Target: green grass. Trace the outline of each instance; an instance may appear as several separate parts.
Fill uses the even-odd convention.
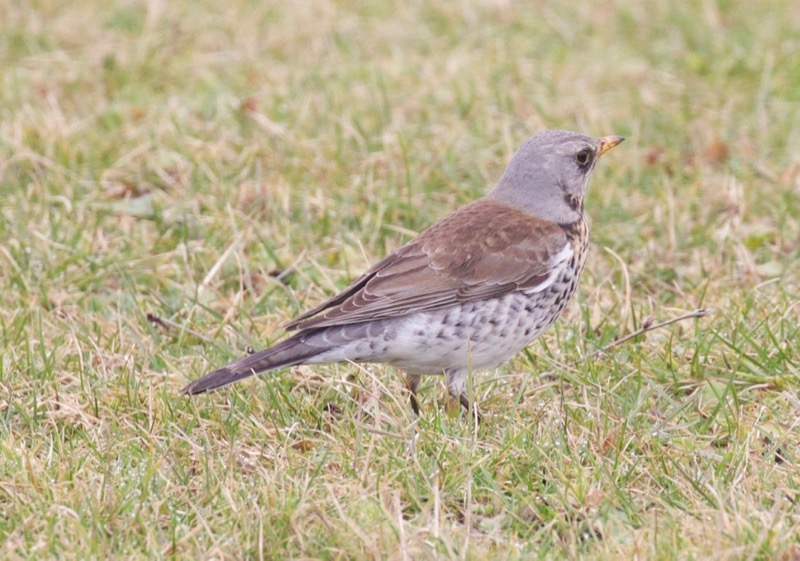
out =
[[[514,558],[797,559],[800,555],[800,192],[800,17],[792,1],[710,2],[674,7],[665,2],[547,3],[535,7],[507,2],[422,3],[106,2],[7,2],[0,7],[0,549],[2,558]],[[398,373],[381,366],[336,365],[287,369],[195,400],[178,395],[183,383],[281,335],[280,324],[344,286],[366,267],[442,216],[486,192],[524,137],[547,127],[629,137],[597,167],[588,201],[593,243],[579,297],[559,324],[507,366],[472,380],[486,418],[479,428],[453,408],[438,377],[422,383],[423,416],[413,418]],[[716,314],[654,331],[589,361],[574,362],[639,327],[648,315],[660,322],[703,305]]]

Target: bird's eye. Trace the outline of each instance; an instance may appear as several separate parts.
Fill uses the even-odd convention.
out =
[[[581,166],[585,166],[590,163],[592,156],[592,152],[589,148],[585,148],[576,153],[575,158],[576,162]]]

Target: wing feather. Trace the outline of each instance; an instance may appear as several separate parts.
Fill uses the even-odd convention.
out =
[[[396,317],[419,311],[431,311],[470,301],[500,297],[518,290],[535,291],[544,289],[551,284],[573,255],[572,248],[564,229],[557,224],[545,221],[494,200],[480,199],[445,218],[371,268],[341,293],[298,317],[287,325],[287,329],[307,329]]]

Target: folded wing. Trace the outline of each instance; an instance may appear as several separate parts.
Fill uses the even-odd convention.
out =
[[[303,314],[288,324],[286,328],[302,330],[396,317],[415,312],[436,310],[467,302],[501,297],[512,292],[542,290],[551,284],[573,256],[572,248],[563,229],[555,223],[542,220],[494,200],[480,199],[445,218],[371,268],[340,294]]]

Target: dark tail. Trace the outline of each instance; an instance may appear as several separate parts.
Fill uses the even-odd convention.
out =
[[[256,374],[281,367],[299,364],[318,353],[320,349],[304,344],[300,336],[296,335],[269,348],[248,356],[209,373],[195,380],[183,388],[182,393],[186,395],[194,395],[219,388]]]

